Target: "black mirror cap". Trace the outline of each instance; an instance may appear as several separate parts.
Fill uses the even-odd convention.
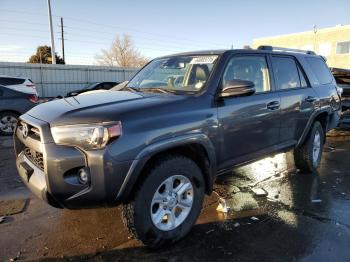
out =
[[[254,94],[256,90],[255,91],[254,83],[250,81],[243,80],[237,79],[233,79],[235,80],[228,81],[223,88],[221,92],[220,97],[224,97],[243,96],[248,96]]]

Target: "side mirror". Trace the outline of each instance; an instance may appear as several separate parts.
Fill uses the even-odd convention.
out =
[[[244,96],[248,96],[254,94],[256,90],[255,91],[254,83],[250,81],[243,80],[237,79],[233,79],[235,80],[228,81],[223,88],[221,92],[220,97],[227,97]]]

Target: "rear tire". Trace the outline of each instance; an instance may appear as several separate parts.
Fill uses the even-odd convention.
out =
[[[306,139],[303,144],[299,147],[295,148],[294,153],[294,158],[296,167],[301,171],[308,173],[312,172],[316,172],[321,160],[324,143],[325,137],[323,129],[319,121],[315,121]]]
[[[18,119],[19,115],[13,112],[0,112],[0,135],[8,136],[13,135]]]
[[[145,174],[146,178],[138,187],[133,199],[130,203],[123,205],[123,221],[126,226],[133,236],[140,240],[146,245],[152,248],[157,248],[174,242],[185,236],[191,229],[195,223],[200,213],[204,196],[205,185],[202,173],[200,169],[195,162],[188,158],[180,155],[171,155],[158,160],[149,171]]]

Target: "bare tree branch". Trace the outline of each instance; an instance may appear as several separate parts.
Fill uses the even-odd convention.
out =
[[[148,59],[140,54],[140,52],[134,47],[134,43],[129,35],[124,34],[122,37],[117,36],[113,42],[109,50],[102,49],[101,54],[95,55],[95,59],[98,65],[118,66],[123,67],[140,67],[144,65],[148,62]]]

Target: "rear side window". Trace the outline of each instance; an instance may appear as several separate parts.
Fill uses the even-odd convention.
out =
[[[23,84],[25,81],[25,79],[17,78],[0,77],[0,85],[16,85]]]
[[[306,60],[310,66],[318,81],[322,85],[331,83],[333,78],[329,69],[322,58],[318,57],[307,57]]]
[[[302,85],[299,76],[299,70],[294,58],[290,57],[278,57],[274,56],[273,55],[272,60],[273,67],[277,82],[277,89],[281,90],[302,87]],[[307,86],[306,81],[304,75],[303,78],[303,84]]]

